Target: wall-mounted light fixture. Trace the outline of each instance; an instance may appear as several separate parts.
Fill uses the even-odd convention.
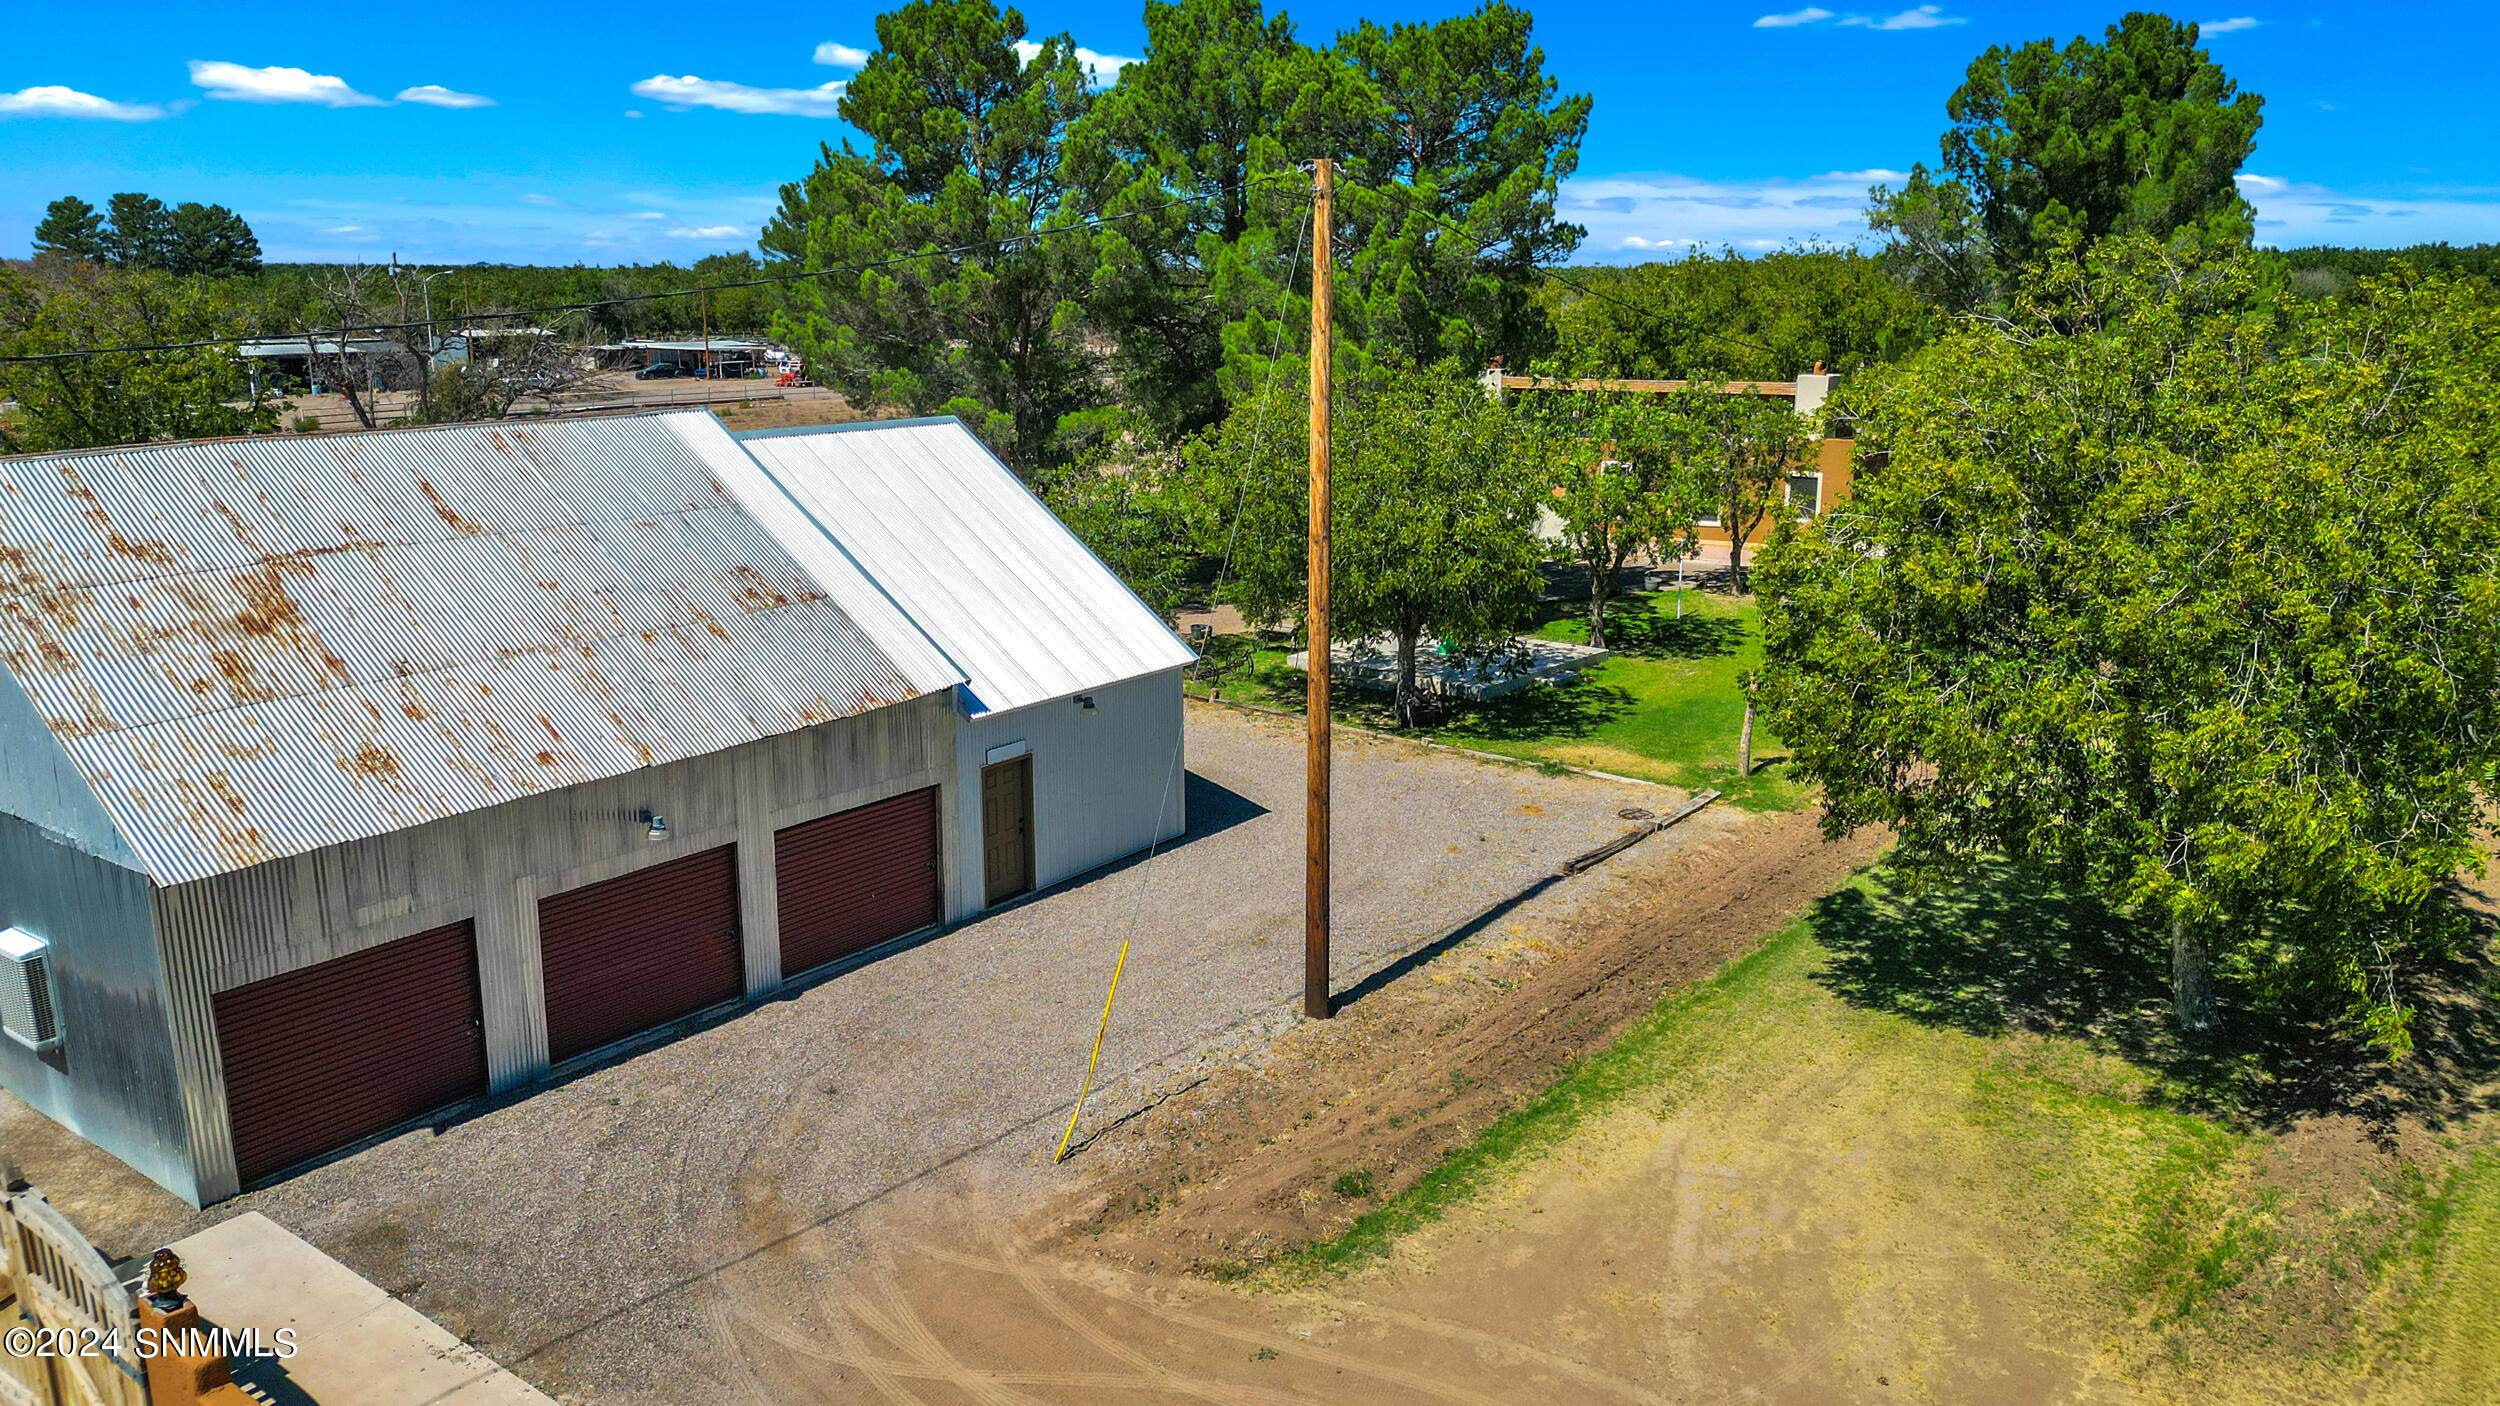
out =
[[[1083,711],[1093,711],[1097,709],[1093,696],[1089,694],[1079,694],[1074,696],[1074,700]]]
[[[647,838],[654,843],[668,839],[669,830],[665,818],[645,807],[639,814],[639,820],[647,826]]]

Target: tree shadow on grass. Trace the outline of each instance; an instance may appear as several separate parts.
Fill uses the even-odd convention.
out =
[[[1629,713],[1637,703],[1632,694],[1621,688],[1584,679],[1571,683],[1533,687],[1489,701],[1453,705],[1447,727],[1461,741],[1532,742],[1584,738]]]
[[[1957,882],[1913,885],[1881,870],[1873,894],[1853,886],[1822,898],[1814,914],[1816,936],[1834,957],[1815,978],[1848,1002],[1934,1026],[1989,1036],[2020,1032],[2073,1039],[2121,1057],[2156,1077],[2160,1099],[2182,1109],[2279,1130],[2302,1118],[2338,1113],[2360,1117],[2385,1139],[2402,1118],[2419,1118],[2433,1126],[2495,1104],[2489,1084],[2500,1075],[2500,1000],[2494,999],[2490,917],[2450,895],[2473,921],[2472,958],[2434,965],[2407,978],[2415,1016],[2413,1056],[2398,1062],[2367,1046],[2357,1026],[2339,1010],[2263,996],[2225,980],[2222,1029],[2194,1041],[2180,1037],[2170,1016],[2166,935],[2012,864],[1998,864]]]
[[[1610,602],[1607,617],[1608,648],[1619,654],[1650,658],[1703,659],[1733,655],[1745,639],[1745,625],[1739,618],[1723,615],[1705,615],[1696,611],[1677,616],[1671,596],[1630,596]],[[1586,642],[1585,607],[1557,610],[1549,618],[1572,621],[1574,642]]]

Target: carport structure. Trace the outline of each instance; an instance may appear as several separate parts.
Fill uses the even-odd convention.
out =
[[[941,834],[956,777],[959,669],[706,413],[151,446],[0,461],[0,715],[0,1014],[0,1082],[195,1205],[458,1100],[540,1080],[557,1064],[943,919],[955,852]]]

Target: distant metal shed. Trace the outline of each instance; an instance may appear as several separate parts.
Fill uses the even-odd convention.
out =
[[[740,434],[739,438],[765,469],[892,597],[964,674],[965,720],[958,730],[956,829],[963,858],[961,907],[972,908],[1055,883],[1180,833],[1186,822],[1180,679],[1194,654],[959,421],[946,417]]]

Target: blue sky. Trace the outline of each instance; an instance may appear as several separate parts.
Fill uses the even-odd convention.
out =
[[[678,260],[750,245],[783,183],[849,131],[831,113],[838,86],[874,43],[873,4],[697,9],[604,3],[359,12],[233,5],[0,3],[0,251],[21,254],[45,203],[70,192],[98,203],[119,189],[229,204],[251,220],[271,259],[592,262]],[[1987,44],[2100,32],[2126,5],[1954,3],[1850,9],[1843,0],[1607,5],[1533,3],[1552,73],[1597,104],[1567,213],[1591,231],[1582,260],[1640,261],[1701,244],[1761,248],[1800,238],[1858,239],[1865,186],[1935,154],[1944,98]],[[2276,8],[2267,0],[2234,0],[2188,10],[2231,75],[2267,97],[2266,123],[2243,179],[2269,244],[2500,241],[2500,160],[2483,134],[2500,6],[2465,3]],[[1024,7],[1035,35],[1066,30],[1110,72],[1144,42],[1136,4],[1045,2]],[[1306,39],[1320,41],[1362,15],[1386,22],[1450,14],[1451,4],[1333,3],[1288,7]]]

